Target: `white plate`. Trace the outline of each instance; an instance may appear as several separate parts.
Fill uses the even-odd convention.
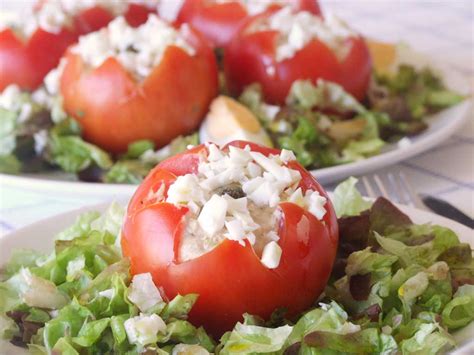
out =
[[[97,211],[104,212],[110,203],[103,203],[101,204],[84,207],[79,209],[54,216],[32,224],[0,238],[0,265],[5,264],[9,259],[13,250],[21,248],[28,248],[47,253],[53,249],[54,241],[54,235],[72,224],[81,213],[88,211]],[[438,224],[449,228],[456,232],[459,238],[462,242],[469,243],[474,250],[474,243],[473,230],[449,219],[424,211],[405,206],[398,206],[417,224],[428,223]],[[472,336],[474,329],[474,323],[455,333],[456,340],[460,343],[466,343],[469,339],[471,341],[458,349],[455,354],[474,354],[474,341],[472,341]],[[27,354],[24,350],[12,346],[10,343],[0,340],[0,354]]]
[[[400,147],[396,144],[387,145],[381,154],[362,160],[338,166],[330,167],[311,171],[321,184],[327,184],[339,181],[350,176],[362,175],[407,159],[428,150],[441,143],[462,127],[462,126],[472,114],[473,102],[472,98],[457,105],[442,111],[426,119],[430,127],[420,134],[410,139],[411,143],[408,147]],[[0,174],[0,186],[7,186],[45,193],[61,193],[66,195],[83,196],[92,196],[110,200],[129,196],[135,189],[136,185],[122,184],[88,183],[78,181],[73,175],[61,172],[48,173],[13,175]],[[435,63],[421,54],[414,52],[406,46],[400,46],[398,54],[398,62],[411,64],[417,67],[429,66],[439,73],[448,87],[466,95],[470,95],[471,89],[466,78],[441,63]]]

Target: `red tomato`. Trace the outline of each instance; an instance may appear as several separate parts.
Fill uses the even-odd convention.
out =
[[[99,6],[95,6],[88,9],[83,10],[74,17],[74,25],[77,32],[81,35],[96,31],[108,25],[112,21],[114,17],[112,13],[108,10]]]
[[[132,3],[128,7],[127,11],[124,15],[125,18],[130,25],[134,27],[137,27],[146,22],[150,14],[155,14],[157,13],[156,9],[152,9],[144,5]]]
[[[108,25],[115,17],[108,9],[99,6],[95,6],[81,12],[74,17],[75,26],[77,30],[81,35],[96,31]],[[127,11],[123,15],[129,24],[134,27],[137,27],[146,22],[149,14],[156,13],[156,11],[143,5],[132,3],[128,5]]]
[[[152,139],[158,147],[164,146],[177,136],[191,133],[198,127],[208,108],[209,103],[217,95],[217,68],[215,58],[212,51],[196,33],[191,30],[183,33],[188,43],[195,48],[196,54],[191,56],[178,46],[168,46],[161,61],[143,81],[139,82],[114,58],[109,58],[97,68],[93,69],[88,68],[80,56],[70,52],[66,55],[66,64],[60,83],[65,110],[82,125],[84,137],[88,140],[111,152],[122,152],[126,150],[129,143],[141,139]]]
[[[179,260],[179,247],[184,227],[184,217],[187,212],[187,207],[178,207],[168,203],[145,199],[151,190],[155,191],[164,183],[167,189],[177,176],[195,172],[199,163],[199,155],[208,153],[206,147],[201,145],[188,152],[173,157],[159,164],[138,188],[130,203],[123,229],[122,244],[124,255],[130,258],[132,274],[150,272],[156,285],[162,288],[169,299],[179,294],[197,293],[200,297],[189,315],[192,322],[203,326],[216,337],[233,327],[235,323],[242,320],[242,314],[246,312],[268,318],[277,307],[286,307],[291,317],[311,306],[323,290],[329,277],[336,253],[338,238],[337,220],[331,202],[326,203],[327,213],[321,221],[297,205],[289,202],[281,203],[282,216],[279,226],[279,244],[283,252],[279,266],[274,269],[268,269],[263,265],[250,244],[243,247],[234,241],[226,240],[210,251],[194,259],[183,262]],[[287,165],[299,171],[303,177],[300,183],[301,190],[314,189],[327,197],[323,189],[311,175],[298,162],[292,162]],[[267,156],[280,151],[245,142],[237,141],[229,144],[241,147],[249,144],[253,151],[258,151]]]
[[[316,38],[312,40],[292,57],[281,61],[275,61],[275,50],[277,42],[278,31],[269,31],[252,32],[247,30],[257,22],[271,15],[271,11],[253,18],[247,22],[229,44],[224,55],[224,68],[228,87],[232,94],[239,95],[246,86],[255,83],[260,83],[266,100],[273,103],[283,104],[293,82],[302,79],[308,79],[315,82],[320,78],[338,83],[358,99],[362,100],[366,94],[371,74],[372,64],[368,48],[363,38],[359,36],[346,39],[349,50],[347,55],[340,61],[330,48]]]
[[[74,43],[77,37],[72,31],[65,29],[56,34],[47,32],[38,28],[26,42],[20,38],[10,29],[6,29],[0,32],[0,91],[10,84],[18,84],[22,89],[29,90],[35,90],[42,82],[44,77],[49,71],[57,66],[61,57],[66,49],[70,44]]]
[[[239,1],[219,2],[208,0],[185,0],[178,14],[177,23],[188,23],[201,32],[216,47],[225,47],[232,37],[237,31],[243,20],[249,16],[246,5]],[[317,0],[293,0],[288,2],[296,11],[303,10],[311,12],[317,15],[321,13]],[[280,7],[276,1],[272,5],[272,1],[268,1],[269,7],[274,8]]]

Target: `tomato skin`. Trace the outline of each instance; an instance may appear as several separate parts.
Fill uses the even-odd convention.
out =
[[[83,35],[92,32],[96,31],[108,25],[114,18],[113,14],[108,10],[102,7],[98,6],[93,7],[89,8],[82,11],[75,16],[74,17],[74,26],[79,35]]]
[[[87,140],[109,151],[116,153],[125,151],[129,143],[141,139],[149,139],[154,141],[157,147],[163,146],[179,135],[191,133],[198,127],[206,112],[211,101],[217,94],[217,65],[212,51],[197,34],[191,30],[183,32],[187,40],[196,50],[196,54],[192,57],[179,47],[171,46],[167,48],[159,65],[154,68],[148,77],[138,83],[115,58],[109,58],[96,69],[87,68],[81,57],[70,52],[66,56],[66,64],[61,80],[61,92],[63,96],[65,110],[81,124],[84,136]]]
[[[161,178],[169,184],[172,174],[165,169],[169,164],[165,161],[156,167],[137,190],[130,203],[122,233],[122,247],[124,254],[131,259],[132,274],[151,272],[155,283],[163,289],[166,296],[171,299],[177,294],[198,293],[199,297],[190,314],[190,319],[194,324],[203,325],[213,336],[219,336],[242,320],[242,314],[246,312],[266,318],[278,307],[287,307],[290,318],[311,306],[323,290],[329,277],[336,253],[338,237],[337,220],[330,201],[326,206],[327,212],[322,221],[293,203],[281,203],[282,217],[279,227],[279,244],[283,251],[279,266],[272,270],[265,267],[248,242],[244,248],[235,241],[226,240],[210,251],[194,259],[183,262],[179,261],[179,245],[184,225],[183,220],[188,209],[163,202],[142,203],[151,186],[159,187]],[[291,167],[299,170],[303,177],[300,186],[305,190],[309,188],[317,190],[326,195],[314,178],[296,162],[291,162]],[[172,159],[175,166],[182,160],[181,174],[195,170],[198,164],[198,159],[191,165],[185,153]],[[279,152],[253,144],[249,144],[253,150],[266,155]],[[205,152],[202,145],[188,154],[194,157]],[[231,145],[242,147],[249,143],[234,141]]]
[[[39,28],[32,35],[27,41],[23,41],[10,29],[6,29],[0,32],[0,91],[11,84],[18,84],[22,89],[29,90],[34,90],[41,84],[45,75],[58,64],[63,53],[70,44],[74,43],[77,37],[75,33],[67,29],[63,29],[58,34],[47,32]]]
[[[156,9],[152,9],[140,4],[130,3],[128,7],[127,11],[124,16],[126,20],[131,26],[136,27],[140,26],[146,22],[150,14],[156,14]]]
[[[338,83],[359,100],[365,97],[369,83],[372,65],[370,54],[363,38],[361,36],[347,39],[350,48],[348,53],[342,61],[321,41],[314,39],[290,58],[277,62],[275,58],[275,50],[279,31],[265,31],[249,33],[248,28],[261,19],[271,15],[270,11],[247,22],[229,44],[224,55],[224,69],[229,90],[234,95],[239,95],[246,86],[256,82],[261,85],[266,100],[272,103],[283,104],[293,82],[297,80],[308,79],[315,82],[320,78]]]
[[[291,3],[296,10],[305,11],[307,11],[316,15],[321,15],[322,17],[322,12],[320,8],[319,3],[317,0],[295,0],[291,2]]]
[[[206,0],[185,0],[177,16],[177,23],[188,23],[203,34],[215,47],[225,47],[237,31],[241,24],[249,15],[245,6],[240,1],[231,1],[222,3]],[[303,10],[311,12],[316,15],[320,15],[321,13],[317,0],[291,0],[290,5],[297,11]],[[270,4],[269,8],[278,8],[282,6],[276,4]]]

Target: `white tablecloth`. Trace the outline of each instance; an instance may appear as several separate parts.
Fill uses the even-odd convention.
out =
[[[474,2],[470,0],[434,1],[422,0],[389,0],[327,0],[321,2],[323,9],[337,14],[367,36],[391,42],[403,41],[408,43],[416,49],[447,63],[473,84],[474,74]],[[449,201],[469,215],[474,217],[474,114],[472,114],[468,124],[451,138],[434,149],[390,168],[404,171],[417,192],[430,194]],[[48,196],[33,192],[0,186],[0,234],[4,234],[32,222],[54,214],[77,208],[87,204],[98,203],[100,199],[52,195]],[[23,5],[27,3],[18,1]]]

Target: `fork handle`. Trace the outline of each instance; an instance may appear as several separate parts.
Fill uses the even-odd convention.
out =
[[[474,228],[474,220],[455,207],[449,203],[443,200],[427,195],[426,196],[422,196],[422,200],[424,204],[436,213],[456,221],[472,229]]]

